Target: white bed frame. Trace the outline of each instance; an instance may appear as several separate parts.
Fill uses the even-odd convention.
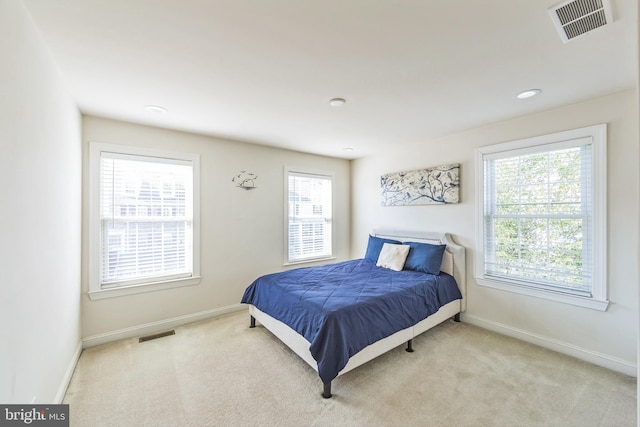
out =
[[[440,308],[437,312],[413,326],[400,331],[366,347],[350,358],[346,366],[339,372],[339,376],[405,343],[409,345],[408,351],[412,351],[410,342],[413,338],[435,326],[453,317],[459,320],[458,315],[466,309],[466,271],[465,248],[455,243],[449,233],[421,232],[403,230],[383,229],[374,229],[373,236],[396,240],[403,242],[408,241],[447,245],[443,258],[441,270],[451,275],[455,278],[463,298],[449,303]],[[317,363],[309,351],[310,343],[301,335],[284,323],[259,310],[254,305],[249,305],[249,312],[252,317],[252,327],[256,321],[261,324],[304,360],[317,372]],[[327,398],[331,397],[331,383],[324,384],[323,397]]]

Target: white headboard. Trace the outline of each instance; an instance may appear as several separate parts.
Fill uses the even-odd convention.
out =
[[[455,278],[463,297],[461,305],[463,312],[466,308],[466,263],[465,248],[455,243],[450,233],[446,233],[406,230],[386,228],[380,227],[373,230],[372,235],[377,237],[391,239],[403,242],[409,241],[434,244],[446,244],[441,270],[451,275]]]

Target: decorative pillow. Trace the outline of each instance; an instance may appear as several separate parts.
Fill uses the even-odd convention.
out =
[[[380,238],[370,235],[369,237],[367,249],[364,258],[372,261],[377,262],[384,243],[400,244],[400,242],[393,240]]]
[[[407,269],[419,271],[437,275],[440,274],[440,269],[442,264],[443,256],[446,245],[434,245],[425,243],[411,242],[404,242],[411,248],[407,257],[404,267]]]
[[[376,265],[377,266],[397,271],[402,271],[406,259],[410,249],[408,245],[384,243],[378,259]]]

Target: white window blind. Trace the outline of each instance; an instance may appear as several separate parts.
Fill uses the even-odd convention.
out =
[[[108,152],[102,151],[100,155],[99,172],[100,254],[100,284],[102,289],[183,278],[193,276],[193,166],[191,161]]]
[[[591,126],[476,148],[477,240],[479,244],[475,261],[475,278],[478,285],[603,311],[608,308],[607,289],[607,124]]]
[[[332,257],[332,177],[328,175],[323,175],[292,171],[288,170],[287,175],[287,193],[288,197],[287,212],[288,223],[287,221],[288,262],[298,262],[311,259]]]
[[[593,213],[592,188],[592,153],[590,139],[582,139],[554,146],[551,150],[544,146],[533,150],[512,151],[484,157],[484,189],[484,277],[516,281],[526,285],[548,288],[555,291],[591,296],[593,283],[592,222]]]

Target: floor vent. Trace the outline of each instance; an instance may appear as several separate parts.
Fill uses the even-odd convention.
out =
[[[140,343],[151,340],[168,336],[175,335],[175,331],[174,330],[170,330],[170,331],[163,332],[139,338],[139,343]]]
[[[565,43],[587,33],[612,22],[612,17],[610,0],[570,0],[557,5],[548,10],[563,42]]]

